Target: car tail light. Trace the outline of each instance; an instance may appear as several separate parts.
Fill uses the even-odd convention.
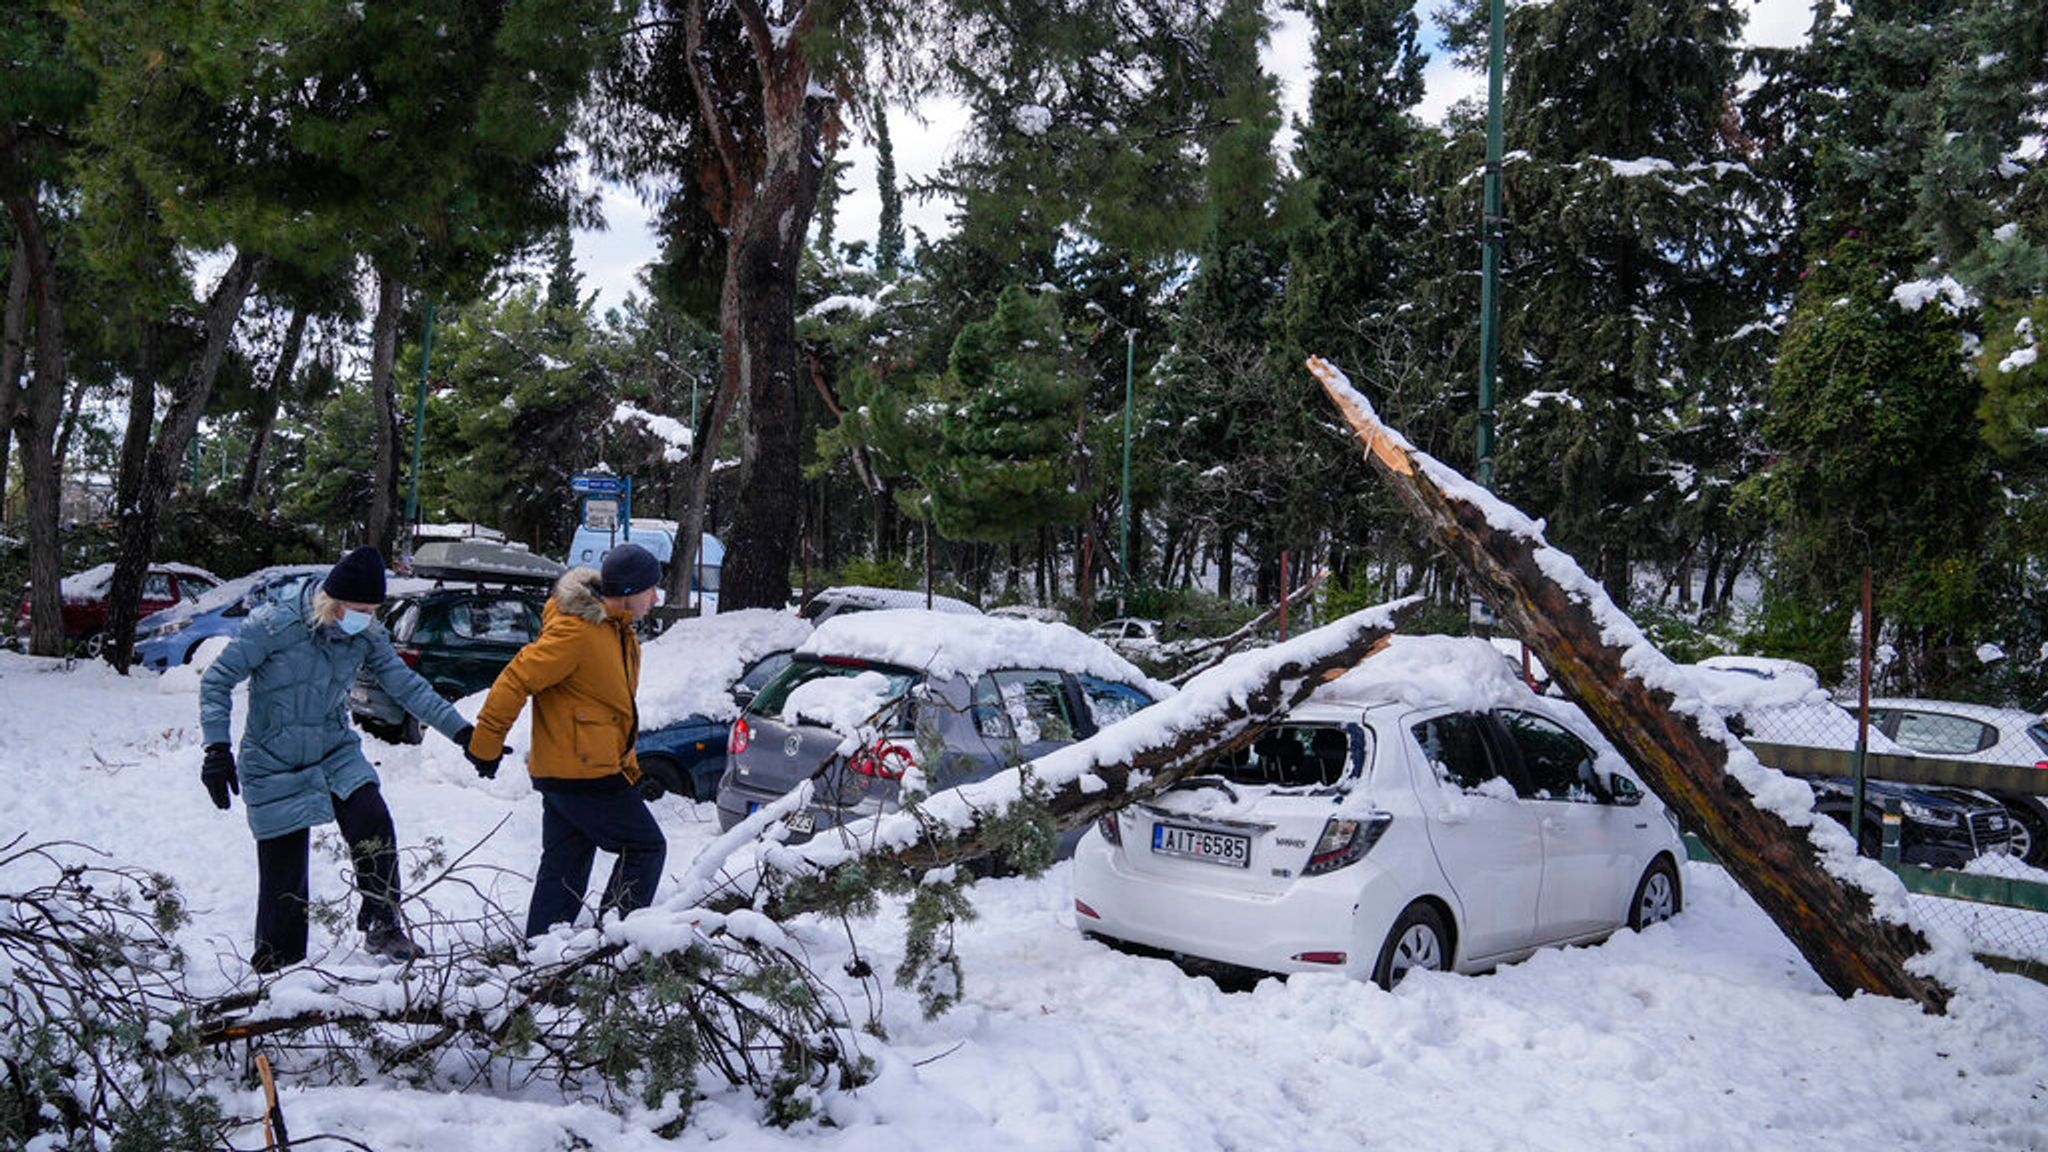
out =
[[[1090,918],[1100,920],[1100,914],[1087,904],[1077,898],[1074,902],[1076,914]]]
[[[1354,863],[1366,855],[1391,823],[1391,814],[1375,812],[1363,819],[1330,818],[1301,873],[1305,876],[1320,875],[1340,869]]]
[[[1097,826],[1104,840],[1112,845],[1121,846],[1121,832],[1117,814],[1113,812],[1100,817],[1097,822]]]
[[[872,746],[855,753],[849,760],[849,767],[858,774],[879,779],[900,780],[908,768],[915,765],[915,758],[909,750],[900,744],[879,741]]]
[[[1342,965],[1346,963],[1349,954],[1341,951],[1310,951],[1296,954],[1291,958],[1297,962],[1328,965]]]
[[[2048,770],[2048,760],[2037,761],[2037,763],[2033,766],[2037,769],[2042,770]]]
[[[417,647],[407,645],[395,646],[395,653],[407,667],[417,669],[421,656],[421,650]]]
[[[751,741],[751,728],[743,717],[734,721],[729,735],[728,748],[729,752],[736,754],[745,752]]]

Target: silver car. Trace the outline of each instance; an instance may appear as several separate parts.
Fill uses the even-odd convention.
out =
[[[786,667],[755,696],[729,733],[727,767],[716,796],[720,825],[727,830],[811,777],[817,777],[812,804],[787,820],[793,839],[898,808],[906,776],[928,793],[977,781],[1097,732],[1171,693],[1102,644],[1069,627],[1032,621],[908,611],[880,611],[836,618],[823,624]]]

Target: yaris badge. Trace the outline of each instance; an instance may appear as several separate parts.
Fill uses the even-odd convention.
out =
[[[792,733],[785,741],[783,750],[786,757],[793,758],[797,756],[800,746],[800,736]]]

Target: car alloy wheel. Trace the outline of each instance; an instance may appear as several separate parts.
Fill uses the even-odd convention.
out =
[[[1680,909],[1681,901],[1676,874],[1668,860],[1660,857],[1650,865],[1639,882],[1630,911],[1629,926],[1638,931],[1649,925],[1666,921],[1674,917]]]
[[[1445,971],[1448,967],[1447,931],[1439,913],[1428,904],[1416,903],[1406,909],[1392,927],[1382,948],[1372,977],[1383,989],[1392,990],[1412,970]]]

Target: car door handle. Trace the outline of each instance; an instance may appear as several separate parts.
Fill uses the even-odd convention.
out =
[[[1553,834],[1562,834],[1565,830],[1565,823],[1560,819],[1553,817],[1546,817],[1540,822],[1544,831]]]
[[[1445,808],[1439,810],[1436,817],[1439,823],[1449,826],[1459,825],[1468,821],[1468,815]]]

